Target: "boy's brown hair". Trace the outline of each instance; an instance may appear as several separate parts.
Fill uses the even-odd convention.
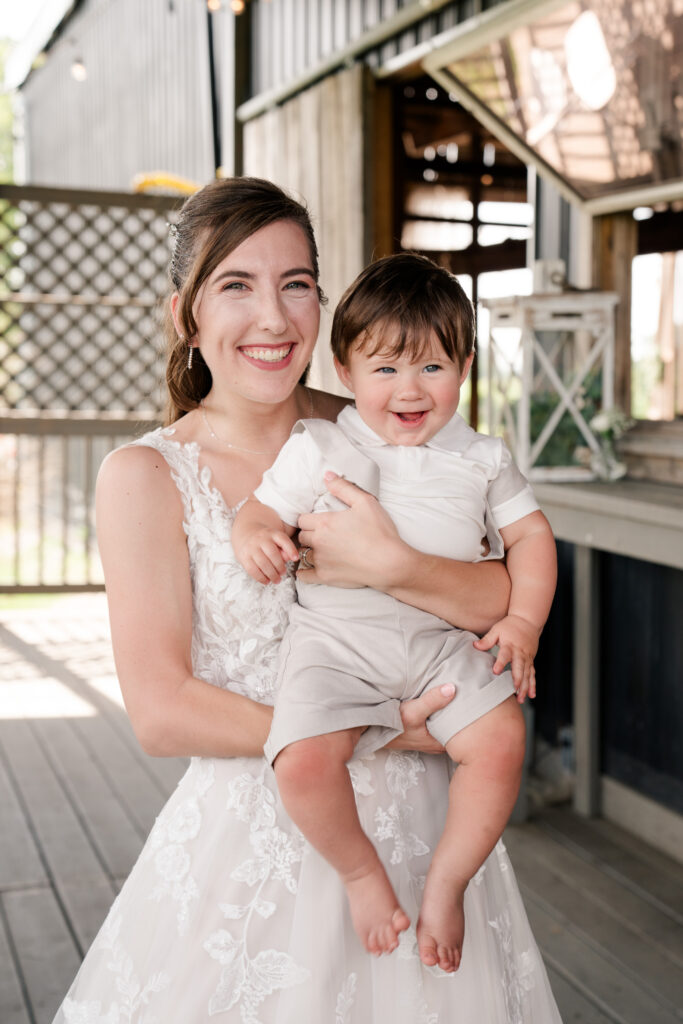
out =
[[[351,348],[365,349],[372,333],[372,347],[366,354],[372,355],[385,350],[394,357],[406,353],[412,359],[418,359],[433,334],[439,339],[448,357],[462,367],[474,348],[475,330],[475,316],[472,304],[453,275],[424,256],[408,252],[382,258],[366,267],[344,293],[335,310],[331,334],[332,353],[342,366],[347,364]]]

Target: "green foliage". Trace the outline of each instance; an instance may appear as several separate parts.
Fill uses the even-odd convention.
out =
[[[542,451],[536,465],[545,467],[558,466],[569,466],[575,464],[575,450],[586,443],[571,415],[566,410]],[[532,444],[540,434],[545,424],[559,403],[560,399],[557,393],[549,391],[534,393],[532,398],[530,414],[530,432]],[[586,385],[581,391],[582,415],[587,424],[600,409],[601,381],[601,373],[595,373],[590,376]]]

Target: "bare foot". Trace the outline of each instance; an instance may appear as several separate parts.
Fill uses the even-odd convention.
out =
[[[464,894],[467,883],[462,883],[436,871],[433,865],[427,876],[417,928],[418,949],[421,961],[428,966],[438,966],[447,973],[452,973],[458,969],[461,959],[465,925],[463,904]]]
[[[398,945],[398,935],[410,926],[410,920],[398,903],[392,887],[381,863],[377,860],[361,873],[343,878],[347,890],[354,927],[366,950],[375,955],[392,952]]]

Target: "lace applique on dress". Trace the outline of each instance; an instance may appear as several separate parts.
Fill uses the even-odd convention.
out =
[[[227,809],[233,811],[238,820],[248,826],[251,854],[230,872],[230,878],[252,890],[247,899],[239,904],[229,903],[219,905],[226,920],[240,922],[229,929],[225,927],[211,934],[204,943],[204,949],[222,968],[218,985],[209,1003],[209,1014],[223,1013],[239,1003],[243,1024],[258,1024],[256,1013],[261,1002],[271,993],[303,982],[309,975],[309,970],[299,966],[289,954],[272,948],[262,949],[254,957],[250,952],[249,934],[251,925],[260,918],[268,919],[278,910],[278,903],[263,896],[267,882],[280,881],[291,895],[297,894],[297,880],[291,869],[302,860],[304,845],[303,837],[298,833],[287,833],[277,826],[274,793],[264,785],[264,775],[268,770],[264,762],[258,777],[245,771],[231,782],[228,789]]]
[[[293,578],[289,576],[276,585],[265,586],[250,578],[235,559],[231,541],[231,531],[237,509],[228,508],[221,494],[213,484],[210,468],[200,465],[201,448],[197,443],[181,444],[173,439],[174,427],[153,431],[134,443],[154,448],[165,458],[182,499],[193,590],[193,630],[192,661],[195,675],[218,686],[232,690],[261,703],[273,704],[277,677],[279,644],[288,623],[289,610],[295,598]]]

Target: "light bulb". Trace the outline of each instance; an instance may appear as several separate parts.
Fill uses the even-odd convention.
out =
[[[87,70],[84,63],[81,58],[75,58],[71,66],[71,74],[74,79],[79,82],[85,81],[87,77]]]

